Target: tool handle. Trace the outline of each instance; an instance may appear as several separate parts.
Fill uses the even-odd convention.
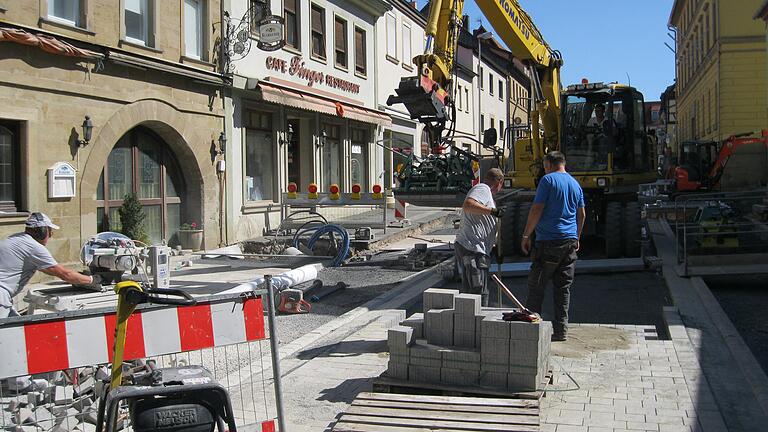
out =
[[[512,293],[503,283],[496,274],[491,276],[494,281],[505,293],[515,304],[519,309],[528,310]]]
[[[185,291],[177,289],[156,288],[152,289],[148,289],[145,291],[148,295],[148,303],[171,305],[188,306],[195,305],[197,302],[195,298]],[[155,295],[158,294],[165,295],[171,297],[160,297]]]

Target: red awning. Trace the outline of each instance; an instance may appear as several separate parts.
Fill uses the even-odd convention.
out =
[[[383,112],[344,102],[337,101],[291,88],[287,86],[267,81],[259,81],[257,89],[262,100],[269,102],[340,117],[383,126],[391,126],[391,118]]]
[[[78,48],[66,42],[49,35],[39,34],[34,34],[20,29],[4,28],[0,28],[0,42],[4,41],[13,42],[25,45],[36,46],[49,53],[66,56],[91,59],[100,59],[104,57],[102,54],[89,50]]]

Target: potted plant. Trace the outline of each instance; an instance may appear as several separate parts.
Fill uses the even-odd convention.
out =
[[[190,222],[188,223],[183,223],[180,227],[178,233],[178,238],[182,249],[190,249],[194,251],[200,250],[202,249],[203,235],[203,229],[195,222]]]

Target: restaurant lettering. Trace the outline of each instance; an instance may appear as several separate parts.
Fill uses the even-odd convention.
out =
[[[313,87],[316,84],[323,84],[331,88],[338,89],[342,91],[357,94],[360,92],[360,85],[322,72],[309,69],[305,64],[301,56],[294,56],[290,61],[270,56],[266,58],[266,66],[268,70],[275,71],[297,77],[306,82],[309,87]]]

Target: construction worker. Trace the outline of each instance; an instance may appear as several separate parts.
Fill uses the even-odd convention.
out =
[[[99,276],[84,275],[58,264],[45,247],[54,230],[59,229],[46,214],[34,211],[26,220],[24,232],[12,235],[0,241],[0,297],[0,318],[19,315],[13,308],[12,298],[20,292],[37,270],[78,286],[91,286],[100,285],[101,281]]]
[[[497,168],[492,168],[485,173],[483,181],[471,188],[467,194],[462,207],[463,211],[460,228],[455,241],[455,259],[462,281],[461,292],[482,295],[482,306],[487,306],[489,298],[488,285],[491,250],[495,243],[497,219],[502,217],[505,208],[497,208],[493,196],[501,190],[503,183],[503,172]]]
[[[531,253],[531,267],[528,279],[528,294],[526,306],[534,312],[541,313],[546,285],[551,278],[554,286],[553,293],[554,302],[553,341],[566,341],[570,288],[574,278],[575,263],[585,216],[583,192],[579,184],[565,169],[565,157],[561,152],[553,151],[546,155],[544,161],[545,176],[540,180],[522,237],[521,248],[525,254]],[[535,241],[531,250],[532,242],[531,237],[535,233]]]

